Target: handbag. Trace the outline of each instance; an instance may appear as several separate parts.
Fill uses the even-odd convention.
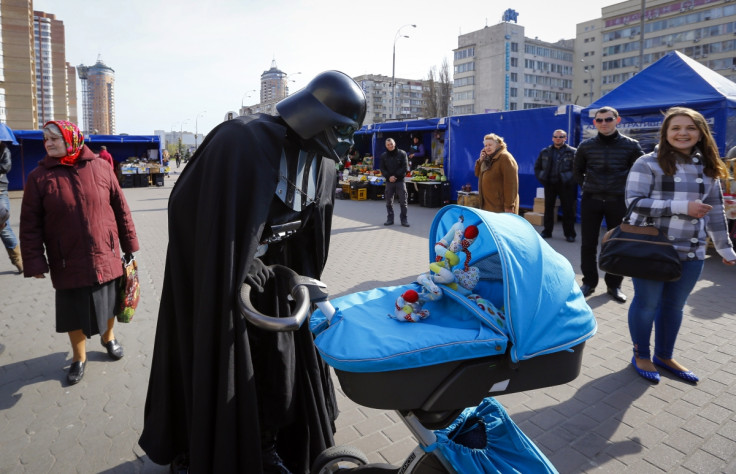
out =
[[[678,280],[681,276],[682,270],[682,264],[677,251],[664,234],[655,225],[637,226],[628,223],[635,204],[643,197],[639,197],[630,204],[620,225],[608,231],[603,237],[598,262],[601,270],[612,274],[666,282]]]
[[[119,281],[119,301],[117,318],[118,322],[125,323],[129,323],[132,319],[139,302],[140,296],[140,286],[136,260],[132,255],[127,255],[122,258],[123,270],[123,274]]]

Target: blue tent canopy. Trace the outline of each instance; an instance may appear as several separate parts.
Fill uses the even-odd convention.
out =
[[[18,143],[11,128],[4,123],[0,123],[0,141],[4,142],[8,142],[14,145],[18,145]]]
[[[657,133],[662,121],[664,111],[673,106],[682,106],[691,108],[703,114],[709,122],[717,144],[723,156],[736,142],[736,84],[718,73],[677,51],[672,51],[584,109],[581,118],[584,139],[596,132],[592,124],[592,117],[596,110],[604,106],[611,106],[618,110],[622,118],[620,128],[626,134],[638,139],[646,152],[651,151],[657,140]]]
[[[9,190],[19,190],[23,189],[27,176],[45,156],[46,152],[43,143],[43,132],[39,130],[18,130],[14,132],[15,143],[9,147],[11,152],[12,168],[8,174],[9,184]],[[100,147],[105,145],[115,161],[123,161],[130,157],[139,157],[144,154],[148,155],[148,150],[156,150],[156,155],[159,161],[161,160],[161,145],[159,135],[91,135],[85,137],[85,143],[95,152],[99,152]]]

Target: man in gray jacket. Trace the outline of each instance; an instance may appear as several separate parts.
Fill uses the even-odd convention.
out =
[[[620,224],[626,212],[625,195],[625,187],[628,173],[633,164],[643,153],[638,141],[623,135],[616,128],[621,119],[617,110],[611,107],[602,107],[595,113],[593,122],[598,132],[596,136],[587,139],[580,143],[575,154],[574,169],[575,179],[582,189],[581,208],[581,268],[583,275],[581,290],[586,297],[592,294],[599,280],[597,261],[597,250],[602,221],[605,218],[607,228],[612,228]],[[604,278],[608,294],[618,302],[626,302],[626,296],[621,290],[622,276],[606,273]]]

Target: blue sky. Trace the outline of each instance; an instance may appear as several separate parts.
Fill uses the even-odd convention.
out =
[[[452,51],[457,45],[457,36],[499,23],[505,9],[512,8],[519,13],[518,23],[524,26],[526,36],[552,42],[575,36],[575,25],[601,16],[601,8],[618,2],[591,0],[574,5],[538,0],[516,0],[505,5],[481,0],[408,2],[379,0],[368,2],[349,2],[333,0],[129,0],[125,2],[109,0],[34,0],[34,9],[54,14],[65,24],[67,61],[73,65],[93,65],[99,57],[115,71],[117,133],[152,134],[154,129],[207,132],[222,121],[227,111],[237,111],[241,103],[256,103],[259,96],[246,97],[251,90],[260,88],[260,75],[270,67],[273,59],[281,70],[291,75],[290,91],[294,91],[306,85],[310,78],[327,69],[338,69],[352,76],[371,73],[391,75],[394,38],[402,25],[417,24],[417,28],[405,27],[400,32],[411,37],[396,41],[396,77],[424,79],[432,66],[439,68],[445,58],[452,66]]]

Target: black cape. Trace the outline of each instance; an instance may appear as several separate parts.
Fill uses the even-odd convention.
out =
[[[169,244],[144,417],[144,427],[139,444],[154,462],[167,465],[178,455],[188,451],[191,473],[261,472],[261,431],[278,432],[278,452],[293,473],[308,473],[312,460],[333,443],[336,402],[329,370],[316,351],[307,324],[294,333],[266,333],[246,323],[238,309],[237,297],[270,216],[279,215],[282,204],[275,196],[282,150],[298,148],[298,142],[279,117],[259,115],[223,122],[207,136],[177,181],[169,200]],[[316,203],[301,212],[303,228],[287,240],[270,244],[267,254],[260,258],[267,264],[281,263],[303,275],[319,278],[327,259],[335,190],[335,165],[330,159],[317,157],[318,166]],[[289,308],[285,301],[288,288],[276,288],[269,284],[263,294],[254,293],[253,304],[264,314],[288,316]]]

